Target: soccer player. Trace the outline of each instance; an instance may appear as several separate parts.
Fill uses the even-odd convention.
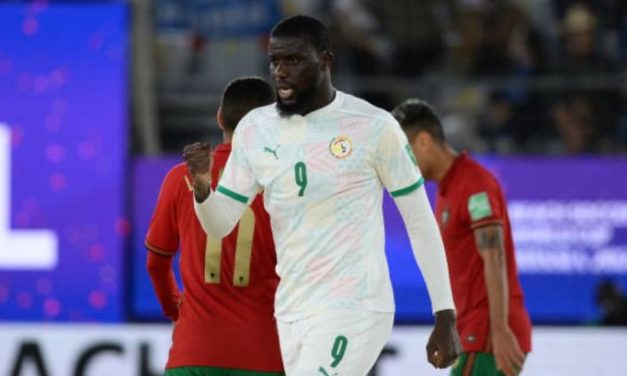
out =
[[[274,239],[277,245],[277,271],[281,279],[277,292],[275,307],[284,366],[288,375],[364,376],[373,365],[390,334],[393,323],[394,301],[384,249],[384,231],[382,210],[383,188],[391,193],[404,219],[414,252],[426,282],[435,316],[435,326],[427,344],[428,360],[436,367],[447,367],[459,356],[460,346],[455,327],[455,314],[443,244],[427,199],[420,171],[413,161],[407,140],[399,125],[390,114],[360,99],[335,89],[332,85],[330,72],[332,60],[331,43],[327,29],[319,20],[305,16],[294,16],[280,21],[271,32],[268,53],[271,73],[278,96],[276,104],[255,109],[243,118],[235,132],[232,153],[215,192],[207,187],[208,174],[194,174],[195,209],[203,228],[215,238],[230,231],[256,192],[263,191],[265,206],[271,217]],[[201,147],[186,154],[186,159],[192,167],[203,154]]]
[[[273,315],[274,295],[279,281],[275,272],[276,256],[268,215],[263,208],[262,196],[251,199],[250,206],[243,208],[244,214],[238,226],[225,237],[207,237],[194,214],[192,195],[191,174],[186,165],[181,163],[170,170],[163,182],[157,204],[145,242],[148,251],[147,268],[165,315],[174,321],[173,340],[166,369],[166,376],[238,376],[283,375],[276,325]],[[210,173],[215,183],[230,155],[232,133],[240,119],[251,109],[274,102],[274,91],[267,81],[253,76],[234,80],[225,88],[218,112],[218,124],[222,130],[224,142],[213,151],[213,163]],[[172,259],[177,249],[181,249],[180,266],[184,291],[180,294],[172,271]],[[209,169],[209,158],[206,157],[204,169]]]
[[[464,153],[459,154],[447,144],[439,118],[428,104],[416,99],[409,99],[395,108],[392,113],[400,123],[407,135],[421,170],[427,180],[435,180],[438,185],[436,214],[446,249],[454,298],[458,316],[458,328],[464,351],[452,374],[484,376],[499,375],[515,375],[520,372],[526,356],[531,350],[531,323],[524,304],[523,293],[518,279],[512,235],[505,197],[498,181],[491,173]]]

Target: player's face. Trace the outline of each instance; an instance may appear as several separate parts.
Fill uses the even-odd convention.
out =
[[[277,94],[277,106],[282,116],[290,116],[294,114],[304,115],[310,112],[316,97],[323,71],[321,64],[320,54],[303,38],[297,37],[272,37],[269,44],[269,54],[270,72],[272,76]]]
[[[432,141],[429,134],[425,132],[418,132],[418,134],[415,134],[413,139],[414,140],[410,139],[410,144],[417,161],[419,167],[423,176],[428,180],[432,180],[432,174],[431,157],[432,153],[429,152],[431,145]]]
[[[587,32],[580,32],[568,35],[566,42],[569,53],[576,56],[586,57],[593,53],[594,49],[594,34]]]

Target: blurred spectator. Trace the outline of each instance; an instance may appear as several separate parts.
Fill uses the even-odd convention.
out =
[[[485,75],[490,76],[507,74],[509,69],[508,45],[512,34],[524,19],[524,14],[521,9],[509,0],[459,0],[458,24],[460,43],[459,49],[456,59],[457,65],[462,72],[474,75]]]
[[[337,36],[333,39],[336,44],[334,51],[339,68],[349,72],[359,79],[366,77],[380,76],[387,73],[392,51],[389,39],[383,35],[378,20],[362,0],[339,0],[333,1],[329,10],[332,18],[331,24],[335,25]],[[393,103],[388,93],[382,92],[379,87],[371,90],[356,91],[356,95],[378,106],[385,108],[390,107]]]
[[[203,73],[202,69],[203,67],[203,61],[202,61],[206,46],[208,42],[206,37],[196,28],[192,28],[192,33],[189,40],[190,48],[189,47],[190,54],[187,66],[187,70],[189,73],[194,75]]]
[[[616,62],[627,56],[627,0],[617,0],[259,0],[244,2],[193,0],[159,0],[154,3],[159,118],[164,147],[178,151],[181,135],[196,137],[208,128],[219,87],[231,77],[244,74],[265,74],[267,70],[265,55],[267,25],[280,14],[312,14],[328,23],[335,45],[334,69],[339,87],[345,87],[384,109],[409,96],[419,96],[438,104],[461,146],[473,151],[506,153],[615,152],[627,150],[627,89],[624,78],[619,78],[621,66]]]
[[[599,41],[600,43],[599,48],[605,54],[615,59],[624,59],[627,52],[627,1],[621,0],[552,0],[551,2],[558,17],[563,18],[575,3],[584,5],[594,13],[598,18],[598,32],[600,35]]]
[[[547,67],[547,60],[541,35],[524,24],[510,34],[507,49],[507,83],[502,90],[493,91],[489,97],[487,107],[480,123],[480,135],[486,139],[490,152],[538,152],[543,146],[543,140],[548,137],[548,122],[543,94],[540,90],[530,87],[533,80],[546,73]]]
[[[337,53],[346,53],[349,57],[350,64],[353,72],[359,75],[364,75],[384,72],[382,66],[385,60],[389,59],[389,55],[391,51],[391,46],[389,40],[382,33],[376,18],[364,5],[363,1],[357,0],[338,0],[333,3],[332,11],[334,16],[334,21],[337,25],[342,40],[345,44],[345,50]]]
[[[553,1],[539,0],[513,0],[516,5],[522,9],[528,18],[530,27],[538,34],[544,44],[547,63],[554,63],[557,57],[555,53],[559,44],[559,22],[562,17],[557,17]]]
[[[627,296],[624,295],[617,284],[609,279],[600,283],[597,290],[596,297],[597,304],[600,306],[602,313],[601,324],[610,326],[627,325]]]
[[[617,120],[622,108],[618,89],[615,85],[618,71],[617,65],[601,53],[597,47],[597,17],[584,5],[578,3],[569,7],[562,24],[564,53],[557,67],[556,73],[561,76],[563,85],[569,85],[568,89],[561,92],[552,113],[557,133],[560,135],[566,151],[571,153],[592,152],[607,148],[606,144],[616,131]]]
[[[422,0],[418,1],[412,0],[361,0],[364,5],[377,20],[382,31],[389,39],[392,49],[391,58],[393,74],[403,76],[419,76],[424,74],[425,70],[438,66],[442,61],[445,51],[444,37],[445,33],[443,17],[450,9],[452,1]]]

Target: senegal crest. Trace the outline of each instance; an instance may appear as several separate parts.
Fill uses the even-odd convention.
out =
[[[346,136],[339,136],[332,139],[329,146],[329,150],[332,155],[338,159],[342,159],[348,157],[352,152],[352,144],[350,138]]]

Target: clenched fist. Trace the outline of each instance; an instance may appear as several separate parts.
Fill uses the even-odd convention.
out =
[[[192,184],[197,202],[202,202],[209,196],[211,180],[211,169],[213,162],[211,145],[201,142],[197,142],[190,145],[185,146],[183,150],[183,157],[192,176]]]
[[[456,318],[454,310],[444,310],[436,312],[435,318],[435,325],[426,347],[428,361],[436,368],[446,368],[453,364],[459,356],[461,352],[461,343],[456,328]]]

